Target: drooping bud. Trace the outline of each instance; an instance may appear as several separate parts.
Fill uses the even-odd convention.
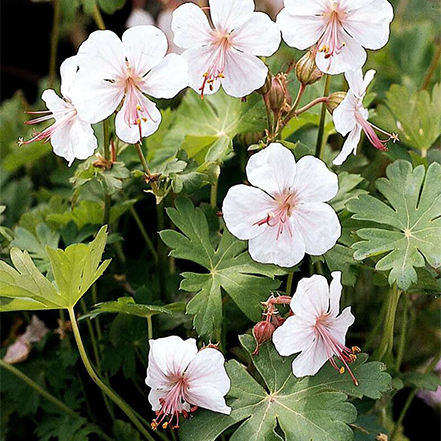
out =
[[[259,89],[257,91],[258,94],[264,95],[268,93],[270,91],[271,87],[272,77],[273,79],[271,72],[268,70],[264,85]]]
[[[268,93],[268,97],[269,103],[271,110],[275,113],[281,112],[284,113],[288,113],[292,102],[292,98],[288,90],[287,83],[287,74],[280,72],[272,78],[271,85],[271,89]]]
[[[338,91],[340,92],[335,92],[331,94],[328,98],[328,100],[326,103],[327,110],[332,114],[335,109],[339,106],[346,96],[346,92]]]
[[[261,321],[256,324],[253,329],[253,334],[256,341],[256,347],[252,355],[258,355],[260,346],[265,342],[271,339],[273,333],[275,329],[274,325],[268,321]]]
[[[324,73],[317,68],[315,60],[316,54],[315,50],[310,50],[297,61],[295,69],[297,78],[303,85],[309,85],[313,84],[321,79]]]

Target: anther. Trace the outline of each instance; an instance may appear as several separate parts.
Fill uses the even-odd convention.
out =
[[[361,351],[361,349],[357,346],[352,346],[351,350],[352,350],[353,353],[360,353]]]
[[[344,374],[345,370],[346,369],[342,366],[339,370],[339,374]]]

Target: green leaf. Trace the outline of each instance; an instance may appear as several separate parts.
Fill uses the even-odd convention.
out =
[[[353,213],[353,219],[375,222],[379,226],[374,228],[362,228],[357,231],[357,235],[364,240],[354,243],[353,248],[355,249],[354,258],[359,260],[388,253],[376,263],[375,269],[382,271],[389,271],[389,284],[397,283],[400,289],[407,290],[413,283],[417,282],[417,274],[415,268],[425,266],[425,259],[434,268],[438,268],[441,264],[441,165],[437,163],[431,163],[426,173],[424,166],[418,166],[414,170],[408,161],[399,160],[388,166],[386,173],[388,178],[381,178],[376,181],[376,187],[385,197],[389,205],[370,195],[363,195],[348,202],[347,209]]]
[[[342,271],[342,284],[348,286],[354,286],[357,280],[358,274],[359,273],[358,269],[362,265],[354,259],[352,250],[346,246],[337,243],[334,247],[329,250],[324,256],[327,265],[330,271]]]
[[[347,401],[348,396],[358,397],[367,396],[377,399],[384,392],[390,388],[390,376],[384,372],[386,366],[379,362],[367,362],[367,355],[361,353],[359,359],[353,365],[353,371],[360,383],[359,388],[354,385],[349,375],[341,375],[328,363],[313,377],[306,377],[299,380],[292,373],[291,363],[294,357],[281,357],[270,341],[262,345],[259,356],[253,358],[251,354],[255,346],[254,338],[248,334],[239,337],[241,344],[251,358],[255,368],[263,379],[264,386],[258,383],[241,364],[234,360],[228,362],[226,368],[231,381],[231,388],[227,396],[227,402],[233,409],[229,416],[198,409],[190,421],[182,423],[179,437],[184,441],[194,441],[198,440],[213,441],[226,429],[236,424],[241,423],[230,439],[234,441],[248,440],[257,441],[275,440],[324,441],[348,441],[353,439],[353,434],[348,425],[356,420],[356,408]],[[280,436],[275,430],[277,426],[285,436]]]
[[[16,248],[12,248],[10,254],[15,269],[6,263],[0,260],[0,311],[55,309],[69,308],[74,306],[90,287],[103,273],[109,264],[110,260],[100,263],[107,236],[105,225],[99,232],[95,240],[88,244],[78,244],[72,245],[63,250],[46,247],[46,252],[49,258],[53,275],[55,279],[55,284],[53,284],[41,274],[26,251],[23,252]]]
[[[400,377],[406,386],[411,386],[420,389],[435,391],[441,386],[441,379],[436,375],[432,373],[413,372],[409,372],[404,374]]]
[[[344,210],[346,205],[348,201],[359,196],[363,194],[367,194],[367,191],[363,189],[357,187],[361,184],[365,182],[364,178],[357,174],[350,174],[345,171],[338,174],[338,178],[339,184],[339,189],[337,194],[330,202],[330,204],[334,209],[337,212]]]
[[[112,14],[119,10],[123,8],[126,2],[126,0],[98,0],[98,4],[101,10],[107,14]]]
[[[162,306],[141,304],[136,303],[132,297],[122,297],[115,301],[104,302],[96,304],[91,312],[82,316],[82,319],[86,317],[94,318],[103,313],[122,313],[146,318],[154,315],[163,313],[167,314],[171,314],[175,312],[181,312],[185,310],[185,302],[179,302]]]
[[[113,424],[113,428],[115,439],[121,441],[141,441],[140,434],[130,423],[120,420],[115,420]]]
[[[246,242],[237,240],[225,229],[216,249],[211,242],[207,219],[204,214],[199,208],[195,208],[189,199],[179,198],[176,202],[176,208],[168,208],[167,213],[174,224],[180,229],[182,233],[172,230],[167,230],[160,232],[161,239],[172,249],[170,255],[177,258],[189,260],[197,263],[207,269],[206,273],[185,272],[180,286],[183,290],[197,293],[187,305],[187,313],[194,315],[194,325],[199,335],[210,336],[215,328],[219,327],[222,319],[222,289],[227,293],[248,318],[254,321],[259,321],[262,311],[259,303],[268,298],[272,290],[277,289],[280,282],[273,279],[275,275],[284,274],[283,270],[272,265],[263,265],[253,261],[246,250]]]

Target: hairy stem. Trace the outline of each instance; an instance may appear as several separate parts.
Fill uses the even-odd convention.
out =
[[[53,0],[54,15],[53,16],[53,24],[51,34],[51,46],[50,55],[49,72],[48,87],[53,88],[55,83],[57,62],[57,55],[58,47],[60,32],[61,10],[60,4],[60,0]]]
[[[294,271],[291,271],[288,275],[286,284],[286,288],[285,291],[288,296],[291,295],[293,280],[294,275]]]
[[[102,17],[100,10],[96,2],[92,12],[92,16],[94,21],[96,25],[99,30],[105,30],[106,28],[105,24]]]
[[[402,318],[401,327],[396,359],[395,368],[398,372],[400,369],[404,355],[406,340],[408,325],[408,321],[409,299],[407,295],[405,295],[402,301],[403,305]]]

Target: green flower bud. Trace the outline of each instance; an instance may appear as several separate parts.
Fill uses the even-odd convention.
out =
[[[317,67],[315,62],[315,58],[316,54],[315,50],[311,50],[301,57],[296,64],[295,68],[297,79],[304,85],[310,85],[318,81],[322,78],[323,74]]]
[[[346,92],[338,91],[340,92],[335,92],[331,94],[328,98],[328,101],[326,102],[327,110],[332,114],[335,109],[339,106],[346,96]]]

